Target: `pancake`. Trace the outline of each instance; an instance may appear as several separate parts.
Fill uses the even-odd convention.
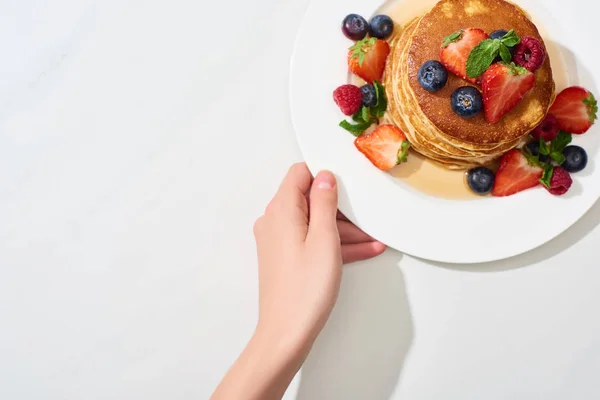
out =
[[[411,21],[405,28],[390,41],[391,51],[386,68],[384,80],[389,103],[387,118],[404,130],[416,151],[452,169],[463,169],[488,163],[521,143],[523,138],[543,120],[554,97],[554,84],[549,58],[536,73],[536,85],[515,108],[495,124],[489,124],[482,113],[470,119],[461,118],[452,111],[449,99],[454,90],[469,83],[451,74],[446,87],[435,93],[426,92],[417,81],[418,70],[424,62],[432,59],[439,60],[440,47],[443,38],[454,32],[467,27],[478,27],[489,33],[499,29],[514,29],[519,36],[532,36],[543,42],[536,27],[519,8],[502,0],[442,0],[428,13]]]

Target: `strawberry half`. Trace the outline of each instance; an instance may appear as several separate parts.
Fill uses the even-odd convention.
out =
[[[407,140],[403,131],[393,125],[385,124],[379,126],[376,130],[369,134],[358,137],[355,141],[355,147],[371,161],[373,165],[382,170],[386,171],[407,160],[410,144]]]
[[[466,70],[467,61],[472,50],[482,41],[488,39],[488,35],[481,29],[477,28],[468,28],[454,33],[444,39],[440,53],[440,60],[447,70],[460,77],[474,84],[477,84],[477,78],[468,78]]]
[[[381,80],[385,69],[387,58],[390,52],[390,48],[387,42],[383,40],[379,40],[375,38],[365,38],[351,47],[348,56],[348,63],[350,71],[358,76],[367,82],[371,84],[376,80]]]
[[[578,86],[574,86],[563,90],[556,98],[554,103],[549,110],[549,113],[555,116],[561,130],[575,134],[582,134],[588,131],[597,118],[597,113],[598,109],[597,102],[593,94],[584,88]]]
[[[535,75],[523,67],[517,66],[513,63],[509,64],[503,63],[495,63],[483,74],[482,83],[485,115],[488,122],[492,124],[497,122],[517,105],[523,98],[535,86]]]
[[[492,195],[496,197],[506,197],[536,186],[540,184],[540,180],[543,174],[543,170],[541,167],[531,164],[520,150],[514,149],[505,154],[501,160],[492,191]]]

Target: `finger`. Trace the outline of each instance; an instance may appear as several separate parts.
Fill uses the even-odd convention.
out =
[[[305,219],[308,215],[308,211],[305,193],[311,188],[312,176],[305,163],[298,163],[291,166],[282,182],[275,196],[268,205],[265,214],[270,214],[275,212],[279,212],[288,216],[294,217],[300,215]]]
[[[345,221],[349,221],[347,217],[342,213],[339,210],[337,213],[337,219],[340,220]]]
[[[343,245],[342,248],[342,256],[344,264],[347,264],[359,261],[370,259],[379,255],[383,253],[386,249],[385,245],[376,241],[363,243]]]
[[[353,224],[349,222],[343,221],[338,220],[337,224],[341,242],[343,244],[354,244],[368,242],[372,242],[376,240],[365,233]]]
[[[338,197],[336,180],[332,173],[327,171],[321,171],[315,178],[312,185],[310,195],[310,210],[309,235],[329,235],[331,239],[335,234],[335,239],[339,240],[337,225],[337,207]]]

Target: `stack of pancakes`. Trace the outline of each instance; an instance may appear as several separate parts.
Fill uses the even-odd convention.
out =
[[[384,82],[389,103],[387,118],[404,131],[415,150],[451,169],[465,169],[488,163],[513,148],[517,147],[530,132],[544,119],[554,98],[555,86],[548,56],[542,67],[535,72],[536,80],[535,86],[516,107],[495,124],[489,124],[482,113],[470,119],[462,118],[454,113],[451,107],[451,95],[457,88],[472,84],[449,73],[448,84],[442,89],[433,93],[425,91],[418,82],[418,70],[423,63],[429,60],[439,60],[443,38],[463,28],[480,28],[489,33],[502,29],[507,30],[514,29],[519,37],[530,36],[543,42],[538,30],[521,9],[503,0],[442,0],[428,13],[411,21],[404,29],[391,40],[391,52],[387,63]]]

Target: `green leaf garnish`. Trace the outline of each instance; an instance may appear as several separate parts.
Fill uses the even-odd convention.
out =
[[[368,107],[363,106],[361,110],[361,116],[363,120],[364,121],[368,121],[371,119],[370,110]]]
[[[560,131],[558,135],[551,144],[551,148],[550,153],[555,152],[557,152],[562,153],[565,148],[571,143],[572,139],[572,135],[569,133],[562,131]]]
[[[541,138],[540,139],[539,146],[539,150],[540,154],[545,155],[549,155],[551,151],[550,146],[546,141]]]
[[[444,38],[443,41],[442,48],[446,48],[448,46],[452,43],[456,42],[461,39],[464,32],[464,30],[460,30]]]
[[[520,43],[521,40],[518,35],[516,35],[515,31],[511,29],[505,36],[500,39],[502,43],[503,44],[508,47],[513,47]]]
[[[360,110],[355,113],[352,117],[352,119],[356,122],[362,123],[367,122],[363,119],[362,114],[362,107]]]
[[[408,158],[409,152],[411,145],[409,141],[405,140],[404,142],[403,140],[401,147],[398,152],[398,164],[406,162]]]
[[[540,184],[541,183],[548,188],[550,188],[551,184],[551,180],[553,175],[554,168],[551,163],[549,163],[545,165],[542,177],[540,180]]]
[[[374,118],[370,120],[365,122],[363,122],[356,124],[352,124],[346,120],[341,121],[339,125],[339,126],[343,128],[357,137],[362,135],[372,124],[376,122]]]
[[[478,44],[470,53],[467,61],[466,68],[467,76],[471,78],[476,78],[483,74],[490,66],[498,55],[502,44],[500,40],[486,39]]]
[[[521,151],[527,160],[529,164],[534,166],[543,167],[544,165],[539,160],[539,156],[535,156],[533,155],[528,147],[524,147]]]
[[[383,85],[379,82],[376,79],[373,83],[375,88],[377,101],[376,105],[372,107],[371,111],[372,115],[379,118],[383,117],[387,109],[387,99],[385,89]]]
[[[506,45],[502,44],[501,43],[499,53],[503,61],[507,63],[510,63],[512,59],[512,56],[509,49]]]
[[[370,38],[365,38],[357,42],[348,49],[351,50],[351,59],[357,59],[360,67],[362,67],[366,54],[376,42],[377,38],[374,37]]]
[[[550,154],[550,156],[558,165],[562,165],[566,160],[566,158],[562,152],[558,152],[554,151]]]
[[[593,94],[591,92],[587,98],[582,101],[586,105],[591,124],[592,123],[597,119],[598,107],[597,102]]]

